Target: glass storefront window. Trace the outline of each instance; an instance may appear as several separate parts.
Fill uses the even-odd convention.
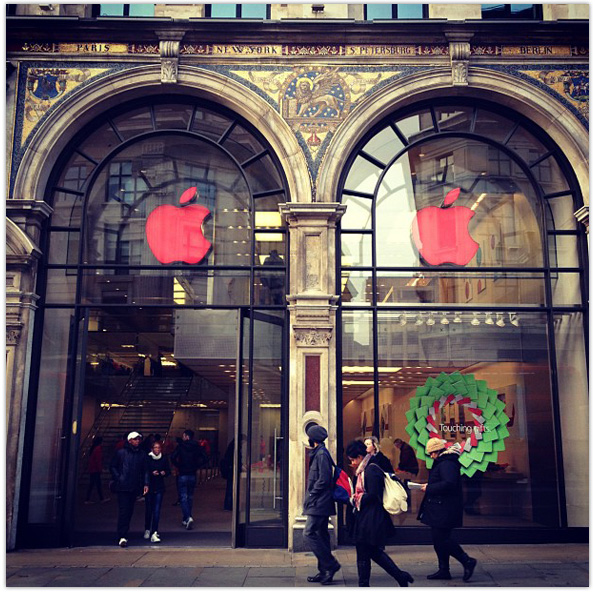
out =
[[[342,265],[347,266],[372,266],[372,236],[364,234],[343,234],[342,237],[341,251]]]

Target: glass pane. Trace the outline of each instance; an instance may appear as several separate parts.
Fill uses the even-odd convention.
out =
[[[53,231],[50,238],[49,257],[49,264],[66,265],[75,265],[78,263],[80,232],[63,232]]]
[[[285,194],[281,191],[279,194],[257,197],[254,199],[255,219],[255,228],[270,228],[281,227],[285,225],[279,212],[279,203],[285,203]]]
[[[238,452],[238,473],[239,477],[238,500],[238,523],[245,526],[248,520],[248,503],[247,494],[250,462],[250,458],[248,452],[248,436],[251,432],[251,428],[249,411],[251,403],[250,388],[250,345],[251,337],[250,328],[251,324],[249,316],[241,316],[241,327],[242,333],[241,342],[241,361],[242,369],[241,382],[240,419],[241,423],[240,428],[240,446]]]
[[[509,119],[497,114],[479,109],[478,111],[474,129],[474,132],[482,136],[484,136],[501,143],[508,135],[514,127],[514,123]]]
[[[406,138],[411,143],[434,132],[433,121],[429,110],[425,109],[408,116],[396,122],[397,126]]]
[[[535,166],[532,170],[538,181],[540,183],[545,194],[556,193],[569,190],[569,184],[562,172],[553,155]]]
[[[368,271],[362,271],[342,270],[341,275],[341,299],[343,303],[352,303],[360,305],[367,304],[371,304],[373,300],[372,295],[372,272]]]
[[[377,238],[377,265],[390,267],[426,265],[431,266],[449,263],[468,266],[513,266],[517,267],[542,266],[541,230],[539,225],[541,214],[538,200],[528,185],[506,155],[479,142],[466,140],[437,140],[410,150],[389,167],[381,185],[376,204]],[[440,207],[450,191],[455,191],[456,202],[445,208]]]
[[[278,189],[283,186],[277,170],[270,156],[266,155],[248,165],[245,170],[252,192],[256,193]]]
[[[369,154],[382,162],[387,163],[405,146],[390,126],[377,133],[364,147],[363,151]]]
[[[554,329],[557,361],[558,395],[561,409],[565,409],[565,413],[561,414],[561,436],[563,448],[563,463],[565,467],[565,488],[568,525],[572,527],[587,527],[589,523],[589,473],[586,466],[585,452],[588,448],[589,419],[588,381],[584,331],[584,319],[581,313],[558,313],[555,317]]]
[[[150,17],[154,16],[154,10],[155,4],[142,4],[131,3],[129,6],[129,16],[135,16]]]
[[[82,289],[82,302],[90,304],[121,304],[138,305],[142,304],[187,305],[245,305],[249,303],[249,286],[250,278],[248,272],[203,270],[195,269],[191,271],[142,269],[132,270],[120,269],[114,270],[102,269],[100,270],[85,270]]]
[[[574,214],[576,209],[571,194],[556,198],[551,198],[545,201],[547,226],[547,230],[577,230],[577,220]]]
[[[263,305],[281,305],[286,303],[285,294],[286,294],[285,283],[285,272],[281,271],[275,272],[270,272],[258,268],[255,272],[255,280],[254,285],[255,291],[254,302]],[[283,260],[278,256],[274,258],[271,254],[267,259],[274,261],[277,259],[283,264]]]
[[[213,3],[215,4],[211,4],[211,16],[221,18],[236,18],[236,4]]]
[[[372,235],[348,234],[343,233],[341,239],[341,265],[350,267],[365,266],[372,266]]]
[[[398,11],[398,19],[423,19],[423,4],[407,4],[403,3],[397,5]]]
[[[344,311],[342,315],[342,377],[343,436],[344,448],[352,440],[372,435],[374,423],[374,405],[373,401],[374,383],[373,322],[372,312],[364,311]],[[348,460],[344,458],[344,466],[349,466]]]
[[[87,155],[97,162],[100,162],[107,154],[121,143],[117,135],[109,124],[105,124],[95,131],[82,141],[78,148]]]
[[[382,170],[360,156],[357,156],[351,168],[345,183],[345,189],[366,193],[373,194],[378,180],[381,175]]]
[[[63,170],[56,184],[56,186],[73,190],[82,191],[85,182],[96,166],[89,160],[78,153],[74,153],[66,166]]]
[[[558,525],[557,479],[552,467],[539,462],[545,453],[554,454],[553,413],[551,401],[546,315],[531,313],[512,313],[501,323],[487,324],[480,320],[485,313],[467,311],[460,314],[460,323],[442,324],[438,317],[429,325],[429,315],[421,315],[420,323],[403,322],[400,312],[379,312],[377,332],[378,336],[379,405],[381,449],[395,467],[408,460],[402,477],[414,476],[417,482],[426,482],[431,461],[424,453],[424,444],[429,439],[428,407],[439,400],[436,416],[436,430],[450,443],[465,446],[475,426],[482,425],[481,436],[459,457],[463,467],[475,469],[464,474],[464,527],[518,525],[533,527]],[[372,388],[350,403],[358,408],[349,408],[344,397],[343,425],[345,437],[363,436],[361,410],[374,408]],[[395,520],[400,524],[419,527],[416,517],[422,497],[421,492],[413,491],[410,511]],[[475,422],[466,401],[448,400],[444,395],[454,392],[470,397],[481,412],[482,422]],[[344,347],[352,323],[350,318],[342,320]],[[360,358],[352,355],[343,359],[344,374],[348,360],[368,358],[361,353]],[[393,445],[397,438],[409,445],[404,447]]]
[[[76,270],[72,269],[51,269],[47,271],[46,296],[46,302],[50,304],[74,304],[76,296],[76,289],[77,279]]]
[[[205,109],[197,109],[193,122],[192,131],[199,133],[216,141],[218,141],[222,134],[227,130],[231,123],[231,119],[227,117]]]
[[[341,219],[341,226],[345,229],[370,229],[372,225],[371,211],[372,205],[372,199],[363,198],[344,194],[342,198],[342,203],[347,205],[347,209]]]
[[[123,16],[124,12],[124,4],[100,4],[100,16]]]
[[[128,139],[142,133],[153,130],[153,125],[149,108],[145,106],[138,109],[128,111],[124,114],[114,117],[113,121],[120,134],[126,139]]]
[[[255,315],[253,329],[252,419],[251,434],[250,483],[250,513],[249,520],[250,524],[275,525],[283,523],[283,482],[283,440],[281,427],[282,399],[282,375],[283,331],[282,312]]]
[[[237,159],[239,163],[242,163],[249,158],[263,150],[263,145],[249,132],[240,126],[236,125],[223,144],[224,147]]]
[[[382,19],[392,19],[392,4],[366,4],[366,15],[367,20]]]
[[[241,4],[241,14],[242,18],[248,18],[267,19],[267,4],[254,4]]]
[[[546,147],[532,134],[527,130],[519,126],[507,143],[507,147],[513,150],[528,164],[530,164],[545,154],[547,151]]]
[[[571,306],[575,305],[579,306],[582,302],[580,284],[580,274],[574,273],[569,273],[551,272],[552,297],[554,306]]]
[[[157,129],[187,129],[189,121],[193,111],[193,107],[189,105],[155,105],[154,110]]]
[[[45,313],[42,341],[41,359],[39,365],[39,381],[31,472],[32,476],[28,519],[30,524],[43,523],[54,523],[57,519],[59,496],[62,483],[60,466],[61,460],[61,448],[63,428],[63,407],[66,387],[69,339],[73,314],[72,310],[54,309]]]
[[[249,265],[252,233],[249,208],[250,199],[248,189],[238,169],[221,150],[203,141],[182,136],[167,135],[138,142],[120,153],[100,174],[90,192],[88,204],[85,262],[109,262],[135,265],[180,262],[194,264],[203,261],[210,264],[225,265]],[[188,188],[193,186],[198,188],[198,195],[194,203],[179,205],[179,199]]]
[[[263,233],[257,232],[255,235],[255,265],[285,265],[284,255],[286,251],[285,242],[286,238],[284,234],[280,233]]]
[[[577,237],[572,235],[549,235],[548,239],[549,243],[549,259],[551,268],[562,267],[570,267],[579,268],[579,263]]]
[[[81,216],[83,196],[63,192],[55,191],[53,195],[53,202],[52,206],[54,210],[51,216],[51,222],[52,226],[58,226],[74,228],[79,228],[81,223]]]
[[[442,106],[434,108],[439,125],[439,129],[442,131],[458,131],[469,132],[471,123],[473,109],[470,107],[452,106]]]
[[[470,305],[476,304],[496,306],[510,304],[545,305],[544,275],[540,273],[531,274],[485,273],[472,274],[443,272],[439,274],[418,272],[383,272],[377,274],[377,297],[379,305],[412,304],[445,304],[458,303]]]

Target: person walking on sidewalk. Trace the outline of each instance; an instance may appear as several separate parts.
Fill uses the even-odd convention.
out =
[[[192,429],[188,429],[183,432],[182,439],[173,453],[171,457],[171,462],[177,469],[178,473],[177,482],[180,504],[183,518],[182,524],[187,530],[191,529],[194,522],[192,517],[193,499],[194,490],[196,486],[196,471],[207,463],[207,458],[201,447],[194,439],[194,433]]]
[[[381,451],[378,438],[374,436],[372,436],[365,438],[364,443],[366,449],[366,453],[371,455],[375,460],[375,464],[379,465],[382,470],[392,474],[394,471],[390,460]]]
[[[147,489],[145,501],[145,528],[144,539],[150,539],[150,543],[160,543],[161,539],[158,533],[159,522],[162,503],[165,490],[165,478],[171,474],[170,468],[167,456],[162,451],[162,446],[160,441],[155,441],[146,459],[144,484]]]
[[[113,457],[110,466],[110,472],[114,483],[113,488],[117,493],[118,501],[118,516],[117,529],[120,547],[126,547],[128,543],[128,533],[136,499],[145,491],[143,486],[144,480],[145,456],[140,448],[142,437],[138,432],[134,431],[128,434],[126,443],[123,448],[117,451]]]
[[[303,535],[306,543],[317,558],[318,574],[306,578],[310,582],[318,582],[324,585],[331,584],[334,575],[342,567],[332,553],[328,528],[329,517],[336,514],[335,503],[332,498],[333,476],[333,468],[331,456],[324,444],[328,436],[326,429],[316,424],[308,428],[306,432],[312,449],[310,455],[307,489],[303,506],[303,513],[307,518]]]
[[[356,547],[359,587],[370,587],[371,561],[372,559],[398,582],[399,586],[406,586],[414,581],[412,576],[406,571],[401,570],[384,550],[387,539],[393,535],[394,527],[390,516],[383,506],[383,497],[385,478],[381,465],[377,461],[377,455],[370,453],[363,442],[357,440],[350,443],[346,449],[346,454],[357,477],[356,482],[355,493],[351,501],[354,507],[351,534]]]
[[[431,580],[451,580],[449,561],[451,555],[464,566],[463,580],[467,582],[471,578],[477,563],[476,559],[468,556],[460,546],[451,537],[453,528],[462,527],[463,515],[463,494],[458,449],[453,446],[446,447],[445,441],[438,438],[430,438],[426,444],[426,452],[434,461],[429,474],[428,483],[423,485],[422,489],[425,493],[418,515],[418,519],[431,528],[433,544],[438,560],[439,567],[438,571],[426,577]]]

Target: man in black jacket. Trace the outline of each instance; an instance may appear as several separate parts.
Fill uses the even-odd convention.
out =
[[[201,447],[194,439],[194,434],[193,430],[188,429],[183,432],[182,440],[174,451],[171,456],[171,461],[178,470],[177,484],[179,493],[179,497],[183,518],[182,524],[187,530],[191,528],[194,521],[192,517],[193,495],[196,484],[196,471],[207,463],[207,458]]]
[[[117,493],[118,505],[118,519],[117,528],[120,547],[127,547],[127,537],[131,519],[133,514],[135,502],[138,496],[144,493],[144,480],[145,456],[140,447],[142,436],[136,431],[128,433],[126,445],[115,453],[110,464],[110,472],[114,483],[113,488]]]
[[[305,541],[317,558],[318,566],[318,574],[306,578],[310,582],[318,582],[324,585],[331,584],[334,574],[342,567],[332,553],[328,528],[329,516],[336,514],[335,503],[332,496],[333,482],[333,466],[331,456],[324,444],[328,434],[323,426],[313,425],[306,430],[311,448],[307,488],[303,508],[303,513],[307,518],[303,536]]]

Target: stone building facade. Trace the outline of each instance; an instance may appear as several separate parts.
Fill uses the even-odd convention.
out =
[[[231,545],[302,547],[302,503],[307,465],[305,428],[313,421],[328,427],[330,451],[340,460],[348,439],[373,435],[387,439],[385,452],[398,464],[391,440],[398,436],[416,446],[429,437],[404,411],[426,387],[453,371],[489,384],[483,414],[491,400],[506,416],[498,441],[516,437],[528,450],[520,459],[503,444],[468,462],[466,478],[485,474],[482,508],[472,508],[470,528],[469,540],[511,540],[509,519],[524,521],[515,541],[587,537],[587,286],[589,61],[587,4],[543,5],[533,17],[486,19],[480,4],[421,4],[420,19],[391,18],[369,19],[368,4],[270,4],[265,18],[216,18],[208,5],[154,5],[150,16],[101,16],[90,4],[9,5],[7,21],[7,547],[73,543],[101,527],[86,523],[80,495],[90,438],[124,431],[119,409],[132,407],[134,377],[169,381],[194,375],[165,430],[173,439],[175,430],[192,424],[214,449],[215,471],[229,441],[235,440]],[[384,182],[385,198],[424,190],[419,205],[488,172],[492,184],[465,192],[478,218],[483,198],[495,201],[481,247],[466,263],[430,264],[426,255],[396,263],[404,245],[383,224],[406,215],[397,207],[381,215]],[[211,210],[213,224],[202,227],[213,245],[198,263],[163,262],[146,248],[143,228],[150,205],[174,199],[191,184],[197,188],[197,202]],[[382,331],[399,334],[395,327],[454,328],[460,312],[474,321],[508,318],[533,330],[503,338],[517,354],[472,354],[434,355],[448,343],[419,339],[419,352],[408,358],[406,344],[394,354]],[[224,344],[224,330],[193,311],[227,310],[231,338]],[[156,361],[161,369],[147,374],[118,348],[132,347],[139,359]],[[231,362],[232,383],[212,374],[217,362]],[[185,347],[183,324],[207,336]],[[552,457],[556,478],[542,473],[538,457]],[[424,540],[415,522],[405,521],[410,542]],[[411,170],[398,182],[397,166],[408,153]],[[270,273],[264,267],[273,249],[283,256]],[[439,276],[450,285],[420,296]],[[421,376],[402,387],[405,367]],[[341,543],[344,516],[331,520]],[[276,275],[283,279],[283,299],[273,293]],[[159,329],[158,310],[176,329]],[[460,425],[470,425],[469,409],[461,407]],[[205,344],[234,350],[218,357]],[[138,319],[125,330],[118,313]],[[120,279],[124,297],[107,289]],[[162,410],[155,398],[143,394],[145,404]],[[499,383],[498,372],[511,373],[510,384]],[[235,255],[251,258],[244,267],[231,260]],[[232,161],[241,173],[230,184]],[[421,145],[433,158],[430,172]],[[468,337],[481,351],[488,343]],[[210,383],[200,393],[197,376]],[[229,244],[247,244],[232,254]],[[409,230],[396,222],[395,235]],[[547,398],[533,394],[540,384]]]

